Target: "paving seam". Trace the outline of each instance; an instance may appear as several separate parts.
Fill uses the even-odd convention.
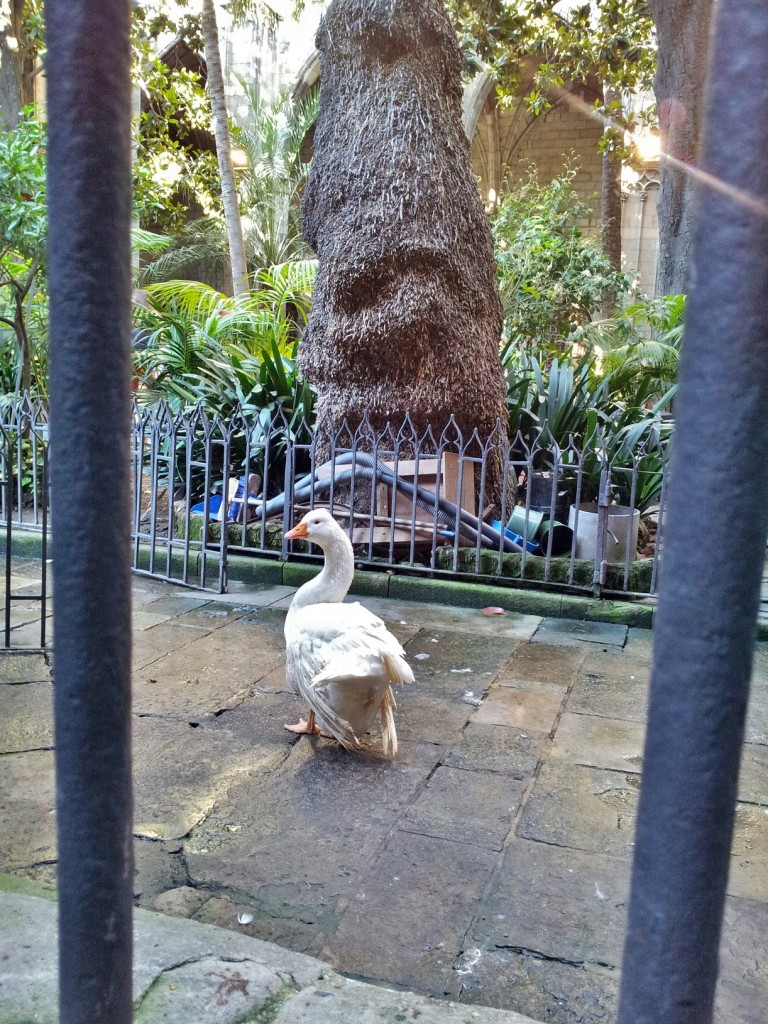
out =
[[[446,767],[445,761],[453,748],[453,744],[433,744],[439,751],[437,761],[425,778],[422,784],[415,789],[411,799],[404,807],[361,870],[359,878],[363,879],[371,871],[384,853],[386,847],[399,831],[432,839],[439,838],[409,829],[402,828],[401,824],[420,797],[427,789],[431,778],[440,767]],[[322,951],[324,942],[333,937],[319,931],[309,948],[317,955],[324,959]],[[343,916],[349,908],[352,897],[341,897],[337,906],[337,930],[341,925]],[[484,689],[483,698],[487,694],[502,671],[503,664]],[[425,627],[419,627],[416,633],[406,642],[405,648],[422,633],[430,631]],[[508,657],[512,658],[521,645],[518,641]],[[472,715],[462,728],[462,737],[467,727],[472,720]],[[451,974],[446,976],[444,987],[447,995],[447,980]],[[475,847],[479,844],[465,843],[464,845]],[[484,845],[481,849],[494,849]],[[495,868],[491,875],[495,875]]]
[[[507,850],[516,837],[516,830],[521,819],[528,800],[545,762],[549,760],[549,753],[553,744],[555,734],[578,677],[581,666],[586,658],[586,650],[584,658],[578,667],[574,669],[572,677],[564,694],[554,722],[543,744],[537,763],[521,796],[518,808],[513,818],[510,828],[499,852],[493,869],[477,900],[478,909],[485,904],[485,899],[501,869]],[[478,914],[474,915],[461,942],[461,947],[457,958],[451,970],[456,974],[457,966],[468,947],[468,938],[476,925]],[[454,998],[461,1002],[462,986],[460,981],[455,992],[450,991]],[[520,649],[531,642],[530,639],[525,643],[518,644],[507,663],[513,659]],[[536,951],[531,950],[526,953],[531,956],[540,955]],[[447,981],[451,979],[452,974],[448,974]],[[494,680],[501,674],[501,668]],[[473,1004],[462,1003],[468,1007]]]
[[[398,832],[407,830],[401,829],[400,824],[406,815],[418,799],[427,789],[429,781],[437,769],[442,766],[448,746],[444,744],[431,744],[441,750],[437,762],[425,778],[422,784],[415,789],[412,799],[404,806],[402,811],[395,820],[389,830],[383,837],[361,869],[358,876],[362,885],[364,879],[375,867],[385,852],[386,847]],[[340,895],[336,910],[337,924],[333,934],[328,934],[322,931],[317,933],[308,948],[313,951],[311,955],[327,960],[328,958],[322,951],[326,942],[331,939],[342,923],[342,919],[351,904],[353,897]],[[331,961],[335,969],[340,969]],[[380,984],[380,978],[374,982]]]

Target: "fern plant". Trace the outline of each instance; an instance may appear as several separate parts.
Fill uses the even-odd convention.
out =
[[[283,264],[257,274],[258,288],[246,296],[229,297],[200,282],[173,281],[147,286],[145,293],[149,307],[135,306],[135,320],[148,334],[147,348],[135,354],[136,373],[140,382],[139,401],[149,405],[164,400],[175,413],[188,413],[201,409],[231,426],[232,472],[245,471],[244,461],[249,454],[248,472],[256,471],[266,480],[281,482],[287,435],[298,436],[312,424],[315,392],[297,370],[296,353],[301,329],[307,318],[315,269],[313,261]]]

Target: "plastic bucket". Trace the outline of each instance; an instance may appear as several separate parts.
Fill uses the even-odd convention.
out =
[[[506,524],[506,529],[530,541],[535,539],[544,520],[544,512],[533,509],[526,510],[525,506],[516,506]]]
[[[573,532],[571,528],[559,522],[548,520],[543,523],[538,536],[541,555],[547,555],[551,536],[551,556],[556,557],[566,555],[570,555],[573,541]]]
[[[630,562],[636,559],[640,510],[618,505],[613,505],[608,507],[608,523],[604,549],[604,559],[608,562],[621,563],[626,561],[628,553]],[[596,559],[597,545],[598,507],[597,502],[588,502],[571,508],[569,514],[569,525],[576,534],[576,558],[592,560]]]

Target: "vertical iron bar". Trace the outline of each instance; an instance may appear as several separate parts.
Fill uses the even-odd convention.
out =
[[[130,433],[130,245],[131,193],[129,0],[46,0],[51,397],[51,475],[56,631],[55,723],[59,870],[60,1024],[129,1024],[131,1017],[133,855],[132,851],[130,759],[130,670],[131,654],[129,437]]]
[[[691,284],[681,365],[662,578],[619,1018],[621,1024],[710,1024],[712,1016],[737,788],[765,549],[768,483],[768,193],[768,8],[762,0],[719,0],[712,49],[701,176],[699,180]],[[709,537],[739,537],[724,557],[712,558]]]
[[[13,470],[12,447],[9,441],[6,447],[4,460],[5,466],[6,502],[6,538],[5,593],[4,644],[6,648],[10,647],[12,591],[11,584],[12,562],[12,525],[13,491]]]
[[[40,644],[41,648],[45,648],[47,632],[47,608],[48,586],[47,580],[48,570],[48,517],[49,483],[48,440],[42,446],[42,525],[41,548],[41,629]]]
[[[594,598],[600,598],[605,581],[606,565],[605,560],[606,542],[609,519],[611,472],[607,461],[603,461],[601,469],[597,514],[595,553],[595,565],[593,577],[593,594]],[[599,447],[603,447],[602,442]]]

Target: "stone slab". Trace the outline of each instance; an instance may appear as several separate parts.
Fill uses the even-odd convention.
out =
[[[470,771],[440,766],[430,778],[426,788],[409,810],[401,825],[402,829],[433,837],[474,844],[501,851],[524,791],[522,782],[492,772]]]
[[[454,982],[460,992],[459,999],[463,1005],[503,1005],[552,1024],[605,1024],[616,1019],[618,1005],[619,971],[593,964],[578,964],[542,958],[518,950],[472,948],[467,951],[456,966]]]
[[[580,668],[580,677],[603,679],[610,679],[623,684],[648,685],[650,680],[650,659],[644,655],[626,649],[620,650],[615,649],[589,648]]]
[[[393,992],[384,988],[356,983],[331,976],[323,981],[322,985],[305,989],[294,998],[284,1001],[272,1024],[381,1024],[400,1024],[405,1021],[423,1024],[537,1024],[529,1018],[513,1012],[483,1007],[481,1011],[441,1000],[430,999],[407,992]]]
[[[471,717],[474,707],[464,701],[464,690],[462,686],[455,686],[449,696],[442,697],[433,690],[425,693],[421,686],[405,686],[397,690],[396,726],[398,738],[402,741],[424,742],[445,745],[460,745],[463,731]]]
[[[284,661],[284,644],[274,628],[236,623],[231,626],[225,626],[206,636],[197,638],[134,674],[134,712],[148,714],[160,714],[180,718],[211,714],[239,703],[253,685]]]
[[[364,604],[386,621],[388,625],[395,623],[415,625],[426,630],[460,632],[478,636],[500,637],[527,641],[539,626],[542,617],[506,611],[503,615],[488,616],[478,609],[427,603],[409,602],[387,599],[365,599]]]
[[[749,702],[746,725],[745,738],[747,742],[757,744],[768,745],[768,684],[761,678],[753,678]]]
[[[50,668],[46,660],[46,656],[40,653],[17,653],[11,650],[2,650],[0,654],[0,684],[28,683],[33,682],[49,682],[51,677]]]
[[[584,643],[621,648],[626,642],[628,626],[620,624],[568,619],[547,618],[542,621],[541,625],[532,638],[532,642],[559,645],[571,646]]]
[[[51,748],[53,744],[53,689],[50,682],[36,682],[0,687],[0,754],[39,749]]]
[[[514,638],[478,636],[434,629],[423,629],[405,646],[408,660],[412,667],[420,690],[463,692],[469,688],[478,696],[488,689],[518,645]]]
[[[653,647],[653,629],[630,627],[624,649],[626,653],[645,659],[649,665],[651,660]]]
[[[230,578],[228,582],[228,593],[216,595],[216,603],[235,605],[250,612],[255,607],[268,607],[287,597],[291,597],[297,588],[276,583],[247,583],[236,580]],[[190,595],[189,600],[211,600],[207,594]],[[280,565],[276,562],[276,567],[281,569]]]
[[[272,890],[269,896],[262,894],[255,900],[249,896],[214,896],[206,900],[194,916],[195,920],[271,942],[294,951],[311,955],[322,945],[322,937],[325,933],[334,931],[338,923],[337,901],[326,901],[322,907],[308,908],[301,905],[294,914],[289,908],[288,887],[281,891],[282,900],[279,904],[274,898],[277,890]]]
[[[532,774],[540,758],[545,740],[543,734],[531,733],[505,726],[478,724],[471,720],[463,733],[460,744],[452,748],[445,758],[446,765],[467,770],[482,770],[502,773],[518,780],[525,780]]]
[[[728,894],[768,903],[768,808],[747,804],[737,804],[728,885]]]
[[[270,773],[289,755],[294,740],[282,727],[292,706],[283,695],[262,695],[251,699],[248,709],[202,720],[182,721],[152,717],[134,718],[134,750],[135,834],[150,839],[177,839],[187,835],[194,826],[202,821],[235,782],[256,772]],[[261,727],[257,733],[252,726],[257,718]]]
[[[463,843],[457,843],[399,831],[392,837],[378,858],[358,883],[336,933],[328,939],[320,954],[344,973],[367,979],[396,979],[400,985],[434,995],[442,995],[453,964],[474,914],[475,903],[491,875],[496,859],[495,851]]]
[[[153,664],[163,661],[165,657],[212,632],[211,628],[200,626],[180,625],[175,618],[134,635],[132,658],[134,677]]]
[[[140,910],[134,914],[134,978],[135,1022],[142,1024],[194,1019],[202,1013],[207,1021],[230,1024],[243,1020],[246,1011],[254,1017],[276,993],[315,985],[330,973],[326,965],[272,945],[196,923]],[[0,931],[4,938],[4,955],[0,969],[0,1024],[33,1020],[41,1024],[55,1024],[58,1018],[58,988],[56,966],[56,905],[48,900],[20,894],[3,894],[0,898]],[[238,983],[237,973],[248,982],[247,986]],[[247,994],[248,1004],[235,996]],[[184,969],[199,964],[195,972]]]
[[[720,978],[736,986],[745,985],[762,991],[764,1000],[768,998],[768,904],[754,900],[727,897],[726,902],[720,951]]]
[[[585,657],[585,650],[579,647],[569,648],[548,645],[538,642],[521,644],[502,669],[497,679],[500,686],[508,685],[518,688],[543,689],[549,692],[566,692],[573,683],[578,670]]]
[[[648,687],[646,682],[638,680],[615,679],[612,675],[593,672],[582,672],[575,683],[568,702],[568,710],[575,713],[605,717],[611,719],[621,719],[631,722],[644,723],[647,715],[648,701]]]
[[[744,744],[742,754],[739,783],[739,800],[746,802],[759,804],[764,807],[768,806],[768,746],[753,744]]]
[[[518,829],[518,836],[564,847],[627,856],[632,854],[639,784],[639,776],[634,773],[604,770],[576,765],[562,761],[544,763],[525,806]]]
[[[18,626],[12,629],[10,640],[11,650],[38,650],[41,646],[41,638],[40,617],[36,618],[23,625]],[[45,645],[48,649],[52,645],[54,633],[53,619],[51,615],[46,620]]]
[[[192,884],[222,887],[229,893],[247,895],[260,926],[267,929],[283,928],[282,921],[303,923],[302,931],[312,935],[333,921],[339,899],[354,893],[369,862],[438,762],[439,749],[431,746],[403,743],[396,761],[383,757],[378,741],[351,755],[333,741],[304,737],[295,742],[289,758],[271,772],[253,773],[228,786],[203,824],[195,828],[183,846]]]
[[[528,733],[550,733],[554,726],[563,703],[563,695],[559,693],[540,692],[524,689],[495,685],[487,695],[482,704],[473,715],[472,721],[476,724],[500,725],[516,728]]]
[[[0,849],[0,870],[9,871],[54,861],[56,856],[54,757],[52,751],[34,751],[24,753],[3,755],[0,759],[0,835],[2,842]]]
[[[253,693],[282,693],[293,694],[294,691],[286,679],[284,662],[282,662],[263,676],[258,681],[251,689]]]
[[[285,997],[290,990],[277,973],[267,966],[242,959],[235,961],[225,961],[213,955],[165,969],[135,1009],[133,1019],[136,1024],[176,1024],[180,1021],[199,1019],[203,1014],[207,1024],[240,1024],[246,1016],[253,1020],[256,1013],[270,1011],[280,997]]]
[[[203,592],[176,588],[170,593],[165,589],[138,594],[134,587],[134,606],[149,614],[160,615],[171,619],[199,607],[203,604],[207,605],[211,603],[211,595]],[[217,602],[221,597],[217,595]]]
[[[560,720],[549,755],[552,760],[562,760],[575,764],[618,771],[641,772],[645,726],[639,723],[583,714],[565,712]]]
[[[134,897],[144,904],[150,896],[180,887],[186,882],[186,869],[180,856],[181,844],[177,841],[165,842],[134,838],[134,880],[133,887]]]
[[[630,879],[629,861],[599,853],[581,851],[517,839],[510,844],[471,931],[472,944],[480,948],[508,949],[572,963],[589,963],[618,967],[621,963]]]
[[[158,613],[134,608],[132,612],[132,630],[142,632],[162,623],[170,620],[172,616],[168,614]]]
[[[249,610],[223,602],[219,602],[214,599],[204,603],[197,603],[186,610],[175,616],[174,623],[182,625],[206,626],[214,630],[221,628],[226,625],[238,621]]]
[[[730,1024],[764,1024],[768,1017],[768,994],[762,989],[746,985],[736,985],[721,979],[718,984],[715,995],[715,1021]]]

